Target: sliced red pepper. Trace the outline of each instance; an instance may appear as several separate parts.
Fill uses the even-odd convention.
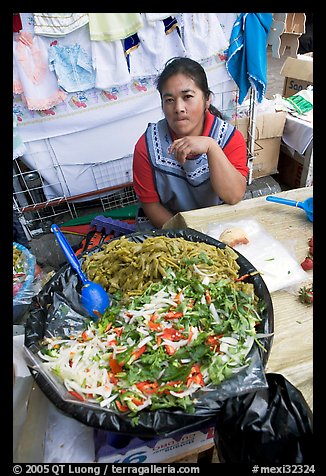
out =
[[[132,352],[133,357],[134,355],[134,360],[137,360],[146,350],[146,344],[144,345],[138,349],[136,349],[136,350]]]
[[[168,328],[164,329],[162,336],[164,338],[173,341],[178,341],[182,339],[183,337],[182,333],[178,330],[172,327],[173,328]]]
[[[178,304],[182,303],[181,302],[181,300],[182,290],[180,290],[176,295],[174,298],[174,301]]]
[[[81,401],[84,401],[85,400],[83,396],[77,392],[75,391],[69,391],[69,393],[77,399]]]
[[[212,301],[209,290],[206,290],[205,295],[206,302],[208,305],[211,304]]]
[[[146,399],[142,399],[142,400],[138,398],[134,397],[130,400],[136,405],[139,406],[143,404],[145,400]]]
[[[192,366],[191,370],[187,378],[186,383],[187,387],[189,387],[191,383],[199,384],[200,386],[204,386],[205,384],[200,368],[199,364],[194,364],[196,365]]]
[[[182,382],[182,380],[179,380],[175,381],[171,381],[166,383],[162,385],[158,388],[157,393],[160,394],[164,393],[165,394],[169,394],[171,389],[165,387],[173,387],[173,389],[174,389],[179,386]]]
[[[187,307],[188,308],[192,309],[195,303],[195,300],[192,298],[191,298],[188,300]]]
[[[108,376],[110,383],[111,383],[115,385],[117,384],[119,380],[117,379],[119,378],[115,377],[114,373],[111,371],[108,372]]]
[[[158,387],[158,383],[156,382],[150,382],[149,380],[141,382],[137,383],[136,382],[136,387],[143,393],[146,395],[152,394],[157,392]]]
[[[121,372],[123,370],[122,366],[118,363],[116,359],[111,358],[109,361],[109,365],[113,374],[115,374]]]
[[[170,345],[165,344],[165,348],[168,355],[172,356],[176,351],[176,349]]]
[[[206,339],[206,344],[210,346],[211,350],[213,350],[218,351],[219,349],[220,342],[219,339],[224,335],[222,334],[220,335],[215,335],[209,336],[207,340]]]
[[[110,322],[106,327],[104,331],[104,333],[108,332],[112,326],[112,322]]]
[[[158,331],[162,329],[162,325],[158,323],[156,323],[158,316],[156,313],[153,313],[150,317],[148,324],[148,325],[151,330]]]
[[[236,282],[242,281],[247,278],[250,277],[250,274],[246,273],[248,274],[245,274],[240,277],[235,279]]]
[[[181,312],[170,311],[165,314],[164,319],[168,320],[171,319],[177,319],[183,317],[184,314]]]
[[[253,271],[255,272],[247,273],[245,274],[240,277],[235,279],[235,282],[243,281],[245,279],[252,276],[259,274],[259,271]]]
[[[86,331],[83,331],[82,333],[82,337],[84,341],[89,339],[88,335]]]
[[[113,328],[113,331],[116,333],[117,337],[120,337],[122,333],[124,328],[122,327],[118,327],[120,328]]]
[[[119,400],[115,400],[116,405],[118,409],[121,412],[125,412],[129,410],[127,409],[129,409],[127,405],[123,405]]]

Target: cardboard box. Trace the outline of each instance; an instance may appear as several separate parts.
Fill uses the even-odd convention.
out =
[[[255,140],[254,152],[253,171],[252,177],[255,179],[276,173],[278,169],[278,163],[281,140],[286,119],[286,112],[277,112],[273,113],[259,114],[256,117]],[[247,117],[234,119],[233,123],[240,131],[247,142],[248,136],[248,127],[249,119]]]
[[[301,34],[305,33],[305,27],[306,17],[305,13],[299,12],[301,13],[287,13],[286,16],[285,27],[284,32],[287,33]]]
[[[281,76],[285,77],[283,90],[282,97],[288,97],[292,96],[302,90],[307,88],[309,85],[313,84],[313,57],[309,54],[304,55],[300,55],[296,58],[289,57],[286,59],[280,72]]]
[[[278,180],[282,183],[292,188],[298,188],[312,186],[313,184],[313,141],[312,141],[303,155],[283,143],[281,144],[279,161],[278,172]]]
[[[188,456],[198,451],[204,451],[214,446],[214,433],[215,429],[214,425],[210,424],[197,431],[179,432],[170,437],[163,438],[157,437],[150,439],[132,438],[127,445],[121,448],[116,448],[110,444],[110,433],[102,430],[95,430],[95,458],[97,463],[150,463],[171,462]]]

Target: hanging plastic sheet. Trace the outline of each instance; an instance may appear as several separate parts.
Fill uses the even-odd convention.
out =
[[[195,413],[187,413],[181,410],[163,409],[152,411],[142,410],[139,414],[138,424],[134,425],[131,418],[114,410],[102,408],[98,405],[75,400],[57,379],[45,371],[37,354],[40,347],[40,340],[47,336],[69,336],[84,328],[86,315],[81,304],[80,286],[76,275],[67,264],[50,280],[39,294],[34,298],[29,318],[26,323],[25,344],[28,364],[37,383],[50,400],[65,413],[88,425],[101,429],[137,436],[148,437],[159,435],[165,436],[182,429],[188,429],[212,420],[220,410],[222,404],[226,399],[258,389],[267,387],[264,371],[272,342],[273,324],[273,309],[270,295],[266,286],[259,274],[250,277],[248,281],[253,283],[256,295],[265,303],[261,322],[257,328],[257,333],[267,334],[260,341],[266,352],[255,343],[248,354],[251,358],[250,365],[219,385],[211,392],[198,392]],[[165,236],[171,238],[180,237],[193,242],[204,242],[222,248],[226,245],[192,229],[182,230],[162,230],[145,233],[135,233],[127,236],[128,240],[141,243],[149,236]],[[249,261],[238,253],[239,275],[256,271]],[[88,254],[99,252],[97,247]]]

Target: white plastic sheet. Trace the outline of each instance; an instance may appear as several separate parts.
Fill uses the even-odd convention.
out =
[[[251,262],[260,273],[270,293],[283,289],[289,288],[307,279],[307,275],[298,262],[293,254],[290,250],[290,246],[286,246],[268,234],[260,224],[255,220],[239,220],[230,222],[216,223],[212,223],[207,230],[207,234],[217,240],[226,228],[233,227],[241,227],[247,235],[249,240],[249,244],[241,244],[234,246],[234,249],[240,253]]]

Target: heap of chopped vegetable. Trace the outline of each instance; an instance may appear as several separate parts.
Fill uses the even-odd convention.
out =
[[[39,353],[46,367],[60,378],[69,392],[77,399],[99,404],[101,408],[107,408],[134,416],[143,409],[180,408],[188,412],[194,412],[199,390],[208,391],[248,365],[249,361],[248,353],[256,337],[255,326],[260,322],[259,309],[260,304],[252,284],[226,277],[212,282],[209,276],[200,272],[194,277],[189,277],[190,264],[177,272],[168,269],[163,279],[150,285],[142,295],[130,299],[127,304],[113,304],[97,322],[91,321],[83,332],[69,339],[51,338],[44,339],[42,349]]]
[[[232,248],[228,247],[222,249],[204,242],[192,242],[182,238],[169,238],[165,236],[159,236],[149,237],[141,243],[130,241],[124,236],[116,240],[112,240],[104,246],[102,250],[91,255],[87,255],[82,265],[83,270],[89,279],[102,285],[109,293],[114,294],[120,291],[125,296],[141,295],[153,282],[160,282],[170,268],[176,273],[187,266],[189,277],[201,272],[205,275],[208,274],[213,282],[223,277],[231,277],[236,278],[239,267],[237,260],[238,256]]]

